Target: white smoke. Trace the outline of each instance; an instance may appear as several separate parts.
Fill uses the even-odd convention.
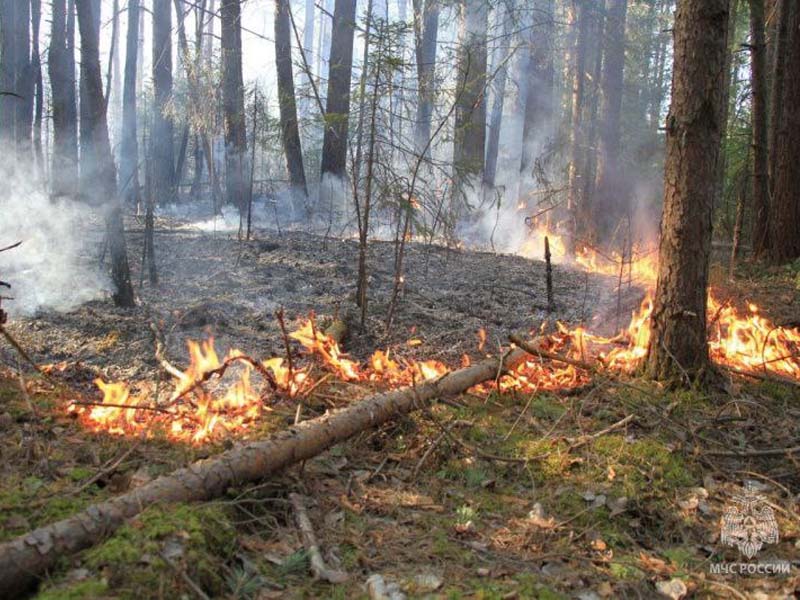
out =
[[[3,300],[3,308],[13,315],[29,315],[41,310],[68,311],[87,301],[104,297],[112,290],[110,279],[102,270],[97,259],[102,237],[103,220],[96,209],[70,199],[51,200],[34,177],[24,177],[18,173],[4,180],[3,189],[0,193],[0,248],[22,241],[19,247],[0,253],[0,279],[12,285],[11,290],[3,289],[2,294],[12,299]],[[4,168],[3,174],[7,176],[10,170]]]

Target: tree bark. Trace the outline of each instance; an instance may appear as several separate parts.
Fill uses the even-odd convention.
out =
[[[247,206],[247,193],[246,188],[248,169],[247,170],[246,118],[244,104],[244,89],[242,65],[241,18],[240,0],[222,0],[221,5],[222,88],[225,129],[226,159],[226,201],[239,209],[241,214],[245,213]]]
[[[128,206],[139,206],[139,193],[137,119],[137,88],[138,38],[140,14],[140,0],[128,0],[128,26],[126,44],[126,58],[124,76],[122,118],[122,133],[120,153],[119,186],[120,196]]]
[[[753,222],[752,243],[754,256],[762,257],[769,247],[769,185],[768,181],[767,80],[764,7],[764,0],[750,0],[750,32],[752,109],[751,108],[753,165],[752,190]]]
[[[461,189],[468,180],[482,184],[485,173],[486,109],[485,94],[487,66],[487,46],[488,6],[485,0],[461,0],[458,5],[459,11],[459,38],[454,136],[454,165],[455,171],[454,186]]]
[[[625,50],[625,30],[627,7],[627,0],[606,0],[607,13],[605,25],[603,69],[601,79],[601,110],[596,169],[596,198],[594,202],[594,225],[599,240],[605,240],[628,210],[627,193],[624,186],[621,158],[621,120]]]
[[[42,147],[42,127],[44,96],[43,79],[39,42],[41,21],[41,0],[31,0],[31,70],[35,90],[34,94],[35,104],[33,119],[33,148],[37,166],[41,173],[45,173],[44,159]]]
[[[53,196],[75,196],[78,191],[78,156],[77,113],[75,84],[74,33],[74,5],[63,0],[52,0],[51,36],[48,54],[48,69],[51,85],[51,106],[53,125],[53,143],[51,173],[51,188]]]
[[[523,177],[531,177],[535,163],[554,131],[553,115],[554,105],[553,95],[554,91],[553,39],[554,23],[554,0],[536,0],[533,20],[528,41],[528,66],[524,83],[525,95],[522,150],[520,170]]]
[[[87,82],[87,66],[81,61],[79,67],[79,121],[78,125],[79,141],[79,190],[82,197],[90,201],[95,197],[91,190],[95,183],[92,178],[95,170],[93,151],[94,147],[91,137],[92,117],[89,113],[92,102],[88,97]],[[99,38],[101,14],[101,0],[90,0],[90,4],[86,8],[90,12],[95,33],[95,37]]]
[[[779,125],[782,119],[783,99],[783,91],[785,76],[786,51],[789,39],[788,20],[791,0],[775,0],[776,5],[774,18],[776,22],[772,53],[773,59],[770,65],[772,72],[770,99],[769,166],[770,192],[774,191],[776,165],[779,154],[777,144]]]
[[[374,428],[396,417],[422,408],[436,399],[460,394],[476,384],[495,378],[502,368],[510,368],[527,358],[523,350],[514,350],[502,364],[498,359],[491,359],[410,388],[374,395],[351,406],[302,423],[260,442],[252,442],[225,452],[212,459],[203,460],[152,481],[113,499],[94,505],[71,517],[44,527],[0,545],[0,597],[10,597],[28,590],[45,571],[66,555],[77,552],[105,539],[125,522],[155,503],[203,501],[219,496],[231,485],[261,480],[289,466],[311,458],[367,429]]]
[[[582,195],[584,171],[583,164],[584,136],[583,115],[586,75],[586,62],[590,24],[589,6],[586,0],[576,0],[577,6],[576,16],[578,28],[574,58],[574,70],[572,78],[572,96],[570,126],[567,209],[569,214],[569,225],[570,233],[568,244],[570,252],[574,252],[579,239],[583,238],[585,230],[588,225],[585,213],[585,199]]]
[[[121,208],[117,195],[115,172],[110,146],[106,116],[106,103],[103,97],[103,86],[99,55],[98,32],[92,4],[94,0],[77,0],[81,45],[81,62],[84,87],[85,114],[88,121],[84,124],[87,143],[86,151],[91,158],[91,162],[84,165],[84,173],[92,185],[87,190],[93,203],[104,207],[106,226],[106,239],[110,252],[112,264],[112,279],[115,286],[114,303],[121,307],[134,307],[134,299],[129,270]]]
[[[328,174],[344,179],[346,173],[346,158],[348,139],[350,108],[350,90],[352,74],[352,63],[356,0],[336,0],[333,19],[330,51],[329,72],[326,103],[325,126],[321,164],[321,178]]]
[[[174,132],[173,119],[168,113],[173,91],[172,52],[172,8],[170,0],[153,0],[152,8],[153,14],[153,40],[152,63],[154,95],[153,120],[151,139],[151,151],[154,200],[158,203],[169,202],[174,196]]]
[[[792,5],[786,9],[788,32],[786,49],[782,107],[777,127],[774,194],[770,217],[770,226],[771,238],[769,246],[770,259],[776,263],[784,263],[792,261],[800,257],[800,172],[800,7],[795,2],[788,2]]]
[[[678,0],[674,31],[674,62],[670,113],[668,117],[663,211],[659,252],[659,270],[651,322],[652,330],[646,361],[648,376],[661,380],[698,376],[709,367],[706,327],[707,285],[712,232],[712,221],[716,166],[720,150],[723,109],[722,105],[729,4],[728,0]]]
[[[307,191],[301,143],[299,132],[296,100],[291,53],[291,28],[289,10],[289,0],[275,0],[275,39],[278,97],[280,114],[280,120],[283,145],[292,191],[307,196]]]

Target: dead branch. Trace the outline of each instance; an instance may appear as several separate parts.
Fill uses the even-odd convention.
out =
[[[309,556],[311,570],[315,579],[320,579],[333,584],[344,583],[348,578],[347,573],[330,568],[325,562],[321,553],[318,542],[314,533],[312,525],[307,513],[305,506],[304,498],[300,495],[296,493],[291,493],[289,497],[295,512],[298,527],[300,531],[304,546]]]
[[[508,337],[514,344],[529,354],[533,356],[567,364],[595,373],[598,371],[598,367],[590,363],[574,359],[547,351],[539,348],[526,341],[520,336],[516,334],[512,334]]]
[[[264,440],[249,443],[229,450],[212,459],[202,460],[145,484],[115,498],[93,505],[71,517],[37,529],[0,545],[0,598],[16,597],[34,585],[38,577],[62,558],[91,546],[106,538],[131,518],[155,503],[203,501],[220,496],[232,485],[261,480],[289,466],[309,459],[365,430],[377,427],[402,414],[406,414],[428,405],[437,398],[457,395],[477,384],[493,379],[499,369],[511,369],[525,358],[524,351],[516,350],[505,357],[503,366],[500,359],[491,359],[425,382],[418,386],[375,395],[348,407],[299,424]]]

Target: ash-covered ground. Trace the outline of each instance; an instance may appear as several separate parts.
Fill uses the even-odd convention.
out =
[[[44,312],[31,317],[13,317],[7,327],[40,364],[67,361],[87,367],[85,377],[100,374],[110,378],[130,380],[152,378],[157,370],[151,322],[165,333],[168,359],[181,367],[187,363],[186,340],[214,336],[219,354],[234,346],[257,358],[285,354],[275,311],[283,306],[290,330],[313,311],[320,323],[336,314],[353,315],[357,265],[357,242],[298,232],[255,231],[253,241],[238,241],[236,233],[199,231],[172,219],[159,219],[155,239],[159,279],[158,287],[139,286],[142,233],[138,223],[129,223],[128,248],[139,305],[132,311],[116,309],[110,300],[92,301],[69,313]],[[391,349],[400,356],[440,360],[455,366],[463,353],[479,356],[477,331],[483,327],[488,334],[485,352],[491,352],[510,332],[537,329],[546,321],[580,322],[598,313],[601,306],[615,305],[614,280],[555,265],[553,273],[555,312],[547,314],[545,263],[520,257],[410,243],[404,261],[405,281],[392,329],[386,332],[386,317],[393,284],[394,244],[375,240],[369,247],[369,310],[366,330],[360,331],[354,317],[346,345],[348,353],[363,359],[376,349]],[[1,357],[6,364],[16,365],[18,359],[11,349],[3,346]],[[96,254],[85,259],[97,261],[103,244],[98,241]],[[408,339],[421,339],[422,345],[408,346]]]

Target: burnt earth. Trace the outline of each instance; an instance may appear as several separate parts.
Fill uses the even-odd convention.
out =
[[[139,305],[131,311],[116,309],[109,300],[90,302],[69,313],[44,313],[32,318],[16,319],[7,327],[39,363],[67,361],[85,366],[87,380],[102,372],[106,377],[133,379],[151,378],[157,370],[150,322],[155,322],[166,335],[168,359],[181,366],[186,362],[186,340],[215,336],[220,355],[233,346],[259,358],[283,353],[283,344],[274,312],[284,306],[289,329],[313,311],[321,323],[335,315],[353,315],[357,264],[357,242],[297,232],[272,233],[258,230],[254,241],[240,242],[234,234],[162,229],[161,222],[155,238],[160,285],[138,289]],[[456,365],[463,353],[478,356],[478,330],[483,327],[488,335],[485,351],[491,352],[510,332],[537,329],[546,321],[580,322],[597,313],[600,306],[614,305],[613,280],[554,265],[555,314],[546,313],[545,263],[520,257],[410,243],[405,255],[405,281],[393,327],[387,334],[385,323],[393,282],[394,245],[376,240],[369,250],[369,308],[366,329],[360,332],[354,317],[346,349],[355,357],[364,358],[377,348],[390,349],[401,356],[439,360]],[[139,282],[142,233],[128,234],[134,282]],[[5,347],[0,355],[7,364],[15,365],[17,358]],[[424,342],[416,347],[405,343],[412,338]]]

